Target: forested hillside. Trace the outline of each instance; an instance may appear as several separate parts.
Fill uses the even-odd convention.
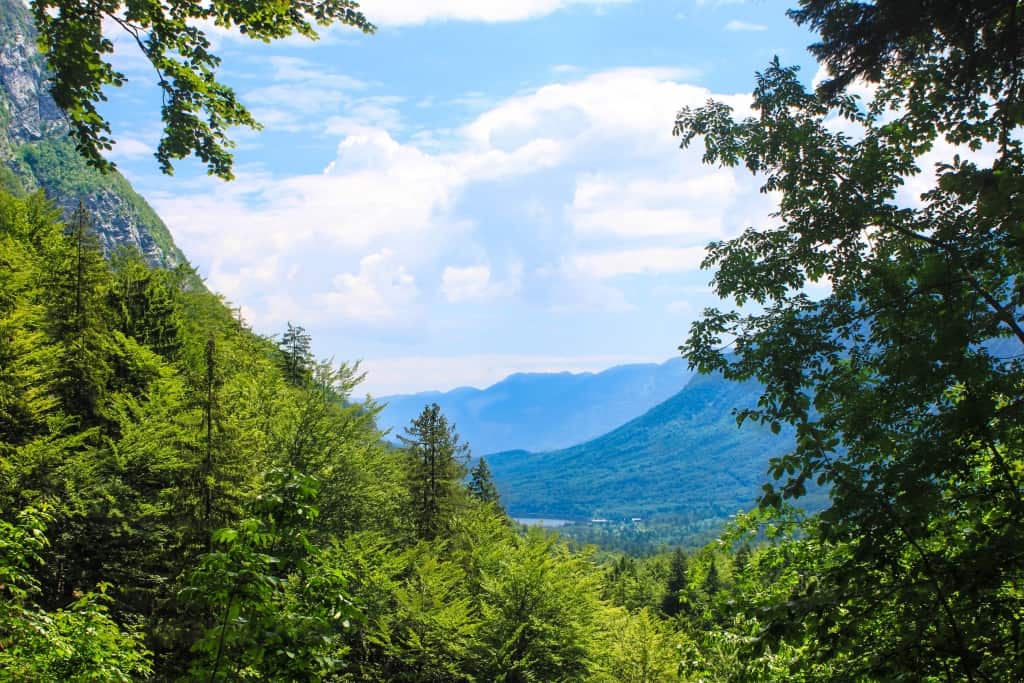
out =
[[[0,629],[0,681],[80,680],[469,681],[585,680],[614,682],[704,678],[740,666],[728,636],[713,632],[733,592],[764,578],[715,553],[598,563],[592,552],[572,552],[555,537],[518,528],[506,517],[484,466],[467,473],[467,452],[436,405],[427,407],[403,432],[402,449],[389,444],[375,426],[376,405],[351,401],[359,369],[314,362],[304,330],[289,326],[279,343],[254,335],[216,297],[194,286],[187,270],[152,269],[139,254],[124,249],[106,261],[84,210],[65,225],[58,210],[40,194],[19,198],[0,192]],[[770,549],[752,557],[775,557]]]
[[[750,509],[768,478],[767,463],[793,446],[793,429],[787,429],[777,434],[760,425],[737,426],[734,410],[753,408],[760,390],[756,382],[729,382],[715,374],[695,377],[682,391],[634,420],[594,440],[562,450],[536,453],[515,450],[486,456],[509,511],[515,516],[577,519],[673,516],[680,526],[691,524],[698,528],[721,527],[735,512]]]
[[[153,270],[137,255],[125,250],[106,262],[84,211],[69,225],[58,223],[59,212],[39,194],[22,199],[0,193],[0,538],[0,679],[18,681],[167,679],[210,680],[514,680],[609,676],[632,655],[607,650],[616,629],[627,628],[633,618],[601,598],[599,566],[537,532],[520,536],[494,503],[480,499],[486,483],[464,487],[465,466],[443,415],[428,412],[410,429],[404,451],[388,445],[374,426],[375,406],[349,400],[359,378],[356,369],[314,363],[301,329],[293,328],[281,347],[246,330],[217,298],[191,286],[184,271]]]
[[[705,261],[716,293],[736,308],[704,310],[680,350],[701,375],[679,395],[601,440],[552,455],[503,454],[508,496],[502,502],[485,460],[475,462],[438,404],[426,405],[406,426],[396,447],[377,427],[378,405],[353,399],[361,378],[358,367],[316,361],[305,329],[290,324],[279,340],[255,334],[184,265],[161,269],[136,248],[106,249],[79,192],[78,159],[25,142],[2,148],[14,165],[72,173],[44,193],[6,173],[0,196],[0,681],[598,681],[1024,681],[1024,156],[1023,3],[1010,1],[801,0],[789,16],[821,38],[810,49],[828,72],[815,89],[777,58],[756,75],[750,117],[716,100],[680,110],[674,127],[683,147],[701,146],[704,164],[747,168],[778,203],[767,224],[710,244]],[[647,559],[572,547],[542,530],[519,528],[503,510],[532,478],[512,465],[560,463],[564,479],[542,495],[584,494],[576,474],[586,470],[637,501],[651,488],[682,497],[701,483],[715,495],[693,496],[697,515],[727,513],[712,499],[739,491],[694,466],[708,446],[723,447],[744,487],[756,484],[755,461],[768,462],[756,507],[731,519],[718,539],[693,553],[667,549]],[[349,3],[306,1],[274,5],[170,0],[164,4],[129,3],[130,19],[153,29],[146,54],[181,77],[167,86],[162,164],[194,152],[218,175],[232,175],[225,128],[252,119],[215,77],[207,36],[185,20],[207,20],[267,39],[311,31],[310,20],[373,28]],[[114,78],[101,59],[105,24],[120,3],[33,3],[80,146],[96,163],[108,129],[93,105]],[[21,4],[5,0],[2,26],[31,65]],[[36,80],[15,91],[31,95],[3,111],[45,111]],[[682,461],[653,480],[642,470],[671,449]],[[817,490],[829,492],[817,515],[795,509]],[[702,430],[740,422],[729,441]]]
[[[172,267],[187,263],[161,219],[120,173],[115,171],[105,174],[89,166],[76,150],[70,137],[67,119],[50,95],[45,62],[37,47],[37,33],[28,7],[19,0],[0,0],[0,188],[17,195],[42,190],[69,215],[81,203],[90,211],[93,225],[107,254],[120,246],[132,246],[139,250],[150,264]]]

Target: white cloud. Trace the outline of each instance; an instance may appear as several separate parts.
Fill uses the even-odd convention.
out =
[[[708,168],[703,174],[687,176],[681,173],[674,177],[659,179],[652,178],[632,179],[625,175],[614,179],[595,175],[585,175],[578,178],[572,204],[569,210],[569,219],[576,231],[582,234],[607,234],[623,236],[671,236],[693,238],[719,237],[724,233],[725,209],[736,197],[739,185],[732,170]]]
[[[490,267],[486,265],[481,266],[457,267],[445,267],[442,276],[442,290],[449,302],[454,303],[481,299],[485,297],[490,283]]]
[[[323,65],[301,58],[277,55],[268,57],[267,61],[272,69],[270,76],[274,81],[298,82],[336,90],[363,90],[370,84],[347,75],[323,69]]]
[[[114,160],[121,159],[135,159],[151,155],[155,152],[153,147],[136,138],[122,136],[115,143],[113,149],[109,152],[107,156]]]
[[[328,118],[323,127],[323,132],[330,135],[346,135],[364,128],[377,128],[393,132],[402,130],[404,126],[398,106],[403,102],[403,98],[390,96],[376,96],[372,97],[363,97],[347,106],[345,114]]]
[[[731,20],[725,25],[724,30],[732,32],[759,32],[766,31],[768,27],[764,25],[737,20]]]
[[[488,301],[500,297],[512,296],[518,292],[521,286],[522,264],[514,261],[509,266],[504,280],[499,281],[494,279],[490,265],[486,264],[461,267],[446,266],[442,273],[441,291],[449,303],[475,302]]]
[[[363,0],[360,5],[364,13],[373,23],[384,26],[416,25],[434,21],[477,21],[490,23],[520,21],[545,16],[571,6],[589,6],[598,7],[625,3],[631,0],[485,0],[432,0],[428,2],[421,0]]]
[[[332,290],[318,297],[317,302],[328,316],[338,315],[348,320],[372,322],[393,320],[401,316],[407,307],[415,301],[418,293],[414,276],[407,272],[404,266],[396,263],[393,253],[388,248],[361,258],[358,273],[342,273],[334,277]]]
[[[626,311],[633,307],[611,278],[619,275],[673,273],[695,269],[707,239],[729,237],[769,210],[772,200],[756,193],[756,182],[740,170],[716,170],[702,165],[699,148],[679,152],[670,127],[679,106],[701,106],[710,96],[732,103],[741,116],[749,105],[748,95],[718,95],[682,81],[690,72],[663,68],[625,68],[596,73],[568,82],[550,84],[496,103],[459,130],[429,129],[402,138],[394,121],[331,123],[342,137],[319,171],[276,178],[258,168],[238,168],[235,183],[204,179],[165,186],[180,194],[149,194],[181,245],[215,288],[246,307],[256,326],[289,320],[335,327],[366,320],[379,326],[409,316],[412,308],[513,298],[539,309],[563,311]],[[508,202],[506,221],[520,225],[500,238],[490,192]],[[399,106],[403,103],[356,90],[347,106]],[[266,261],[272,253],[277,275],[269,278],[249,264]],[[278,66],[303,74],[304,63],[291,61]]]
[[[266,68],[266,84],[243,92],[242,100],[260,122],[274,130],[299,131],[321,131],[324,127],[323,116],[332,115],[333,119],[343,119],[374,125],[384,123],[396,130],[399,118],[395,106],[402,98],[374,96],[362,94],[374,85],[301,58],[280,56],[257,60],[258,66]],[[337,132],[338,125],[334,124],[332,132]],[[332,128],[330,118],[326,127]]]
[[[576,268],[597,278],[606,278],[630,274],[654,274],[697,270],[706,253],[703,246],[693,246],[678,248],[648,248],[586,252],[577,253],[572,260]]]

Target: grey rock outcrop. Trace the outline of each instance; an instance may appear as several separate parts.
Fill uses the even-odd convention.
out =
[[[171,267],[187,263],[161,219],[119,172],[102,173],[87,165],[74,149],[66,119],[50,94],[45,62],[37,48],[36,31],[31,14],[21,0],[0,0],[0,163],[9,185],[13,182],[15,191],[43,191],[68,213],[81,202],[90,213],[93,225],[108,253],[119,246],[135,247],[153,265]]]
[[[68,129],[64,116],[49,94],[45,66],[36,46],[36,34],[28,11],[16,0],[0,0],[0,80],[0,88],[5,111],[0,115],[0,121],[6,121],[5,141],[15,145],[40,140],[49,136],[66,134]]]

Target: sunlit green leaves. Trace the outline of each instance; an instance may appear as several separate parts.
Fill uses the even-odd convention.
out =
[[[1024,257],[1019,238],[1024,170],[1020,139],[1016,39],[1022,18],[1015,2],[911,8],[906,3],[805,0],[792,16],[822,31],[822,42],[811,49],[826,61],[835,78],[815,94],[776,59],[757,79],[753,106],[757,115],[739,122],[720,104],[681,111],[675,127],[685,146],[702,139],[707,163],[747,166],[780,201],[770,223],[709,247],[705,266],[716,269],[713,284],[720,295],[760,307],[747,314],[710,310],[694,325],[683,351],[696,366],[737,379],[756,378],[766,387],[756,409],[740,412],[738,418],[796,427],[796,448],[772,463],[771,473],[781,484],[766,487],[761,503],[770,508],[805,494],[808,479],[830,486],[832,506],[805,528],[806,537],[787,544],[802,575],[768,620],[776,646],[796,621],[810,629],[793,638],[816,638],[821,652],[866,677],[1016,678],[1024,674],[1024,659],[1013,643],[1020,628],[1020,562],[1008,548],[1022,542],[1011,529],[1023,528],[1020,427],[1024,404],[1005,401],[1024,387],[1024,302],[1019,283]],[[858,77],[878,85],[873,102],[857,102],[844,91]],[[908,203],[899,192],[912,176],[932,188]],[[827,281],[828,293],[815,302],[805,292],[809,283]],[[924,166],[920,155],[937,149],[947,156],[935,167]],[[969,161],[958,154],[986,149]]]
[[[233,178],[230,128],[236,126],[261,127],[231,89],[216,78],[221,59],[209,51],[210,42],[201,26],[206,21],[265,42],[295,34],[316,40],[316,27],[342,23],[367,33],[375,30],[352,0],[303,0],[296,2],[217,0],[205,3],[176,0],[163,4],[140,0],[104,0],[86,5],[58,0],[33,0],[32,5],[42,47],[53,75],[52,97],[67,114],[78,149],[90,163],[100,168],[112,167],[103,155],[114,146],[110,126],[95,106],[106,99],[105,88],[123,86],[127,78],[109,63],[114,44],[105,30],[124,31],[153,66],[163,97],[161,112],[164,130],[155,156],[163,172],[173,174],[173,162],[193,154],[205,164],[209,173],[225,179]]]

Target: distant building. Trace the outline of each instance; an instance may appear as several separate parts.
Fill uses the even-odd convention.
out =
[[[609,520],[605,518],[594,518],[590,520],[590,523],[595,524],[605,524],[609,523]]]
[[[631,522],[635,524],[640,523],[643,521],[641,517],[631,517]]]

